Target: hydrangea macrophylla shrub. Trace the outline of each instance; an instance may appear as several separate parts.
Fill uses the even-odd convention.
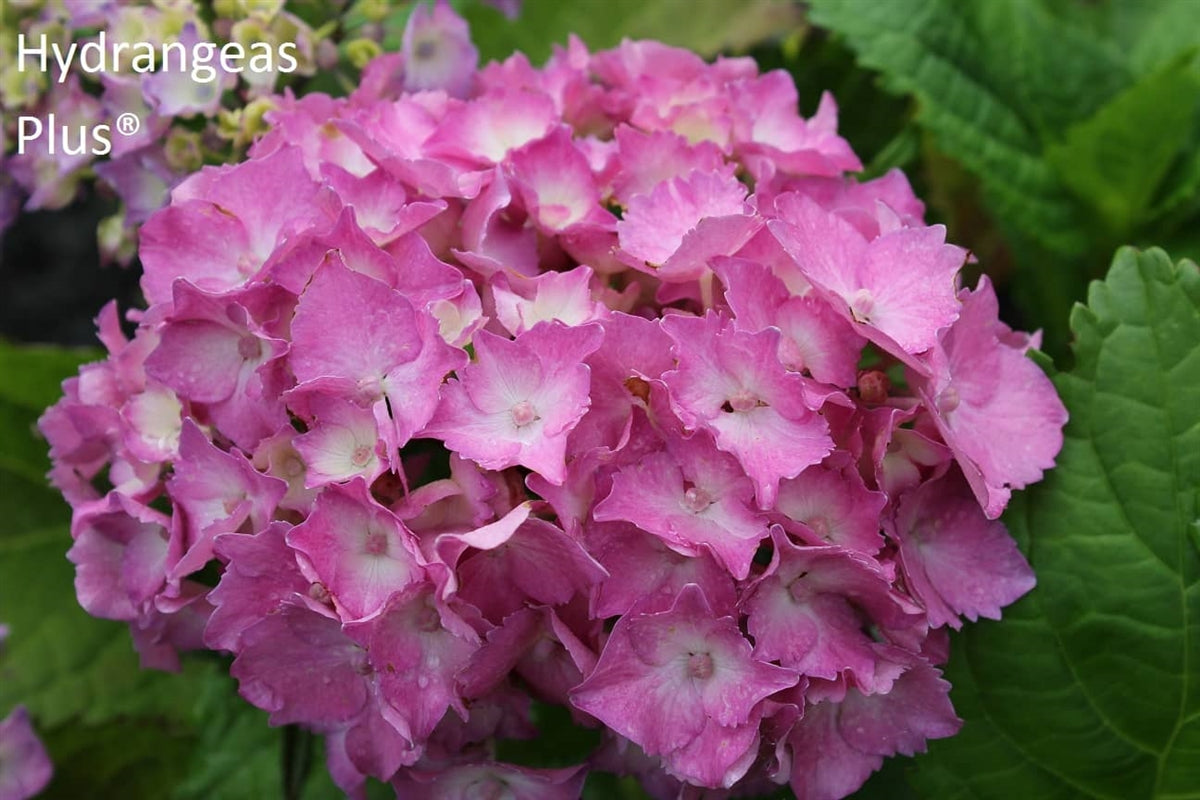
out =
[[[506,791],[520,798],[578,797],[585,769],[533,770],[495,762],[497,740],[532,736],[530,701],[560,704],[606,737],[592,765],[639,776],[654,797],[743,796],[789,784],[800,799],[842,798],[894,753],[912,754],[959,728],[941,672],[949,629],[1000,610],[1033,587],[1033,574],[997,519],[1010,494],[1053,465],[1066,415],[1049,382],[1024,352],[1037,341],[1001,324],[990,283],[961,287],[957,276],[967,254],[930,226],[902,173],[862,182],[828,96],[812,119],[800,118],[792,82],[745,59],[704,60],[651,41],[594,54],[574,40],[538,69],[520,55],[465,76],[450,64],[410,93],[380,61],[349,99],[283,97],[246,163],[204,170],[183,182],[141,232],[146,309],[130,312],[131,337],[110,305],[98,318],[109,359],[84,367],[40,422],[55,460],[51,478],[72,504],[79,599],[95,615],[128,621],[145,664],[170,668],[184,649],[227,651],[243,696],[282,723],[325,733],[329,770],[356,797],[368,776],[392,781],[400,796],[447,798]]]

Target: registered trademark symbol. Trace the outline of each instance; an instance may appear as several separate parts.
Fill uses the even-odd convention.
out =
[[[136,134],[140,128],[140,119],[136,114],[130,113],[124,113],[119,115],[116,121],[117,130],[122,134],[128,136]]]

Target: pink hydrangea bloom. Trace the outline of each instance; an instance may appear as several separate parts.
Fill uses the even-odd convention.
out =
[[[734,254],[760,226],[745,201],[747,188],[726,170],[704,171],[694,170],[686,175],[672,178],[656,185],[648,194],[633,195],[628,210],[617,226],[620,247],[631,265],[658,273],[669,282],[684,281],[700,277],[707,272],[707,260],[714,256]]]
[[[787,194],[775,200],[781,216],[768,225],[806,276],[862,334],[898,357],[922,352],[936,345],[938,331],[949,326],[957,318],[960,304],[956,296],[956,276],[967,255],[964,249],[944,243],[944,229],[939,226],[909,228],[897,226],[869,241],[848,223],[820,208],[815,202],[799,194]]]
[[[471,661],[458,677],[464,694],[471,698],[484,696],[498,686],[511,674],[517,675],[530,686],[536,696],[546,702],[567,703],[569,691],[580,684],[584,675],[590,673],[596,664],[596,655],[550,607],[525,607],[507,616],[500,626],[489,631],[486,643],[474,653]]]
[[[599,190],[586,156],[575,144],[569,128],[558,128],[555,132],[529,143],[512,154],[510,160],[514,183],[528,212],[539,229],[551,235],[564,232],[577,225],[602,226],[611,229],[615,221],[610,213],[601,208]]]
[[[767,520],[753,507],[751,482],[742,474],[734,459],[718,451],[707,437],[698,434],[691,439],[679,441],[674,447],[644,456],[635,463],[623,468],[613,476],[611,492],[594,508],[593,517],[599,521],[625,520],[662,539],[667,546],[686,555],[709,552],[737,579],[746,579],[759,542],[768,535]]]
[[[802,539],[813,545],[830,543],[871,555],[877,554],[884,543],[879,530],[880,515],[887,506],[887,494],[867,489],[860,474],[848,464],[840,469],[831,464],[822,464],[808,467],[795,478],[782,482],[775,508],[798,525],[792,530]]]
[[[288,361],[301,384],[329,378],[343,378],[376,407],[378,417],[389,413],[395,426],[395,435],[386,437],[400,447],[430,420],[438,403],[437,388],[445,374],[462,365],[466,358],[461,350],[449,347],[440,337],[436,320],[426,310],[414,306],[403,294],[370,277],[333,262],[315,276],[299,299],[292,324],[293,346]]]
[[[750,644],[738,630],[733,616],[715,616],[701,588],[691,583],[681,590],[671,608],[657,613],[632,612],[622,618],[608,640],[593,673],[572,693],[572,702],[637,743],[649,754],[662,756],[684,780],[694,778],[701,785],[727,787],[735,783],[749,765],[743,756],[756,747],[762,699],[796,684],[798,673],[752,657]]]
[[[449,381],[438,410],[423,433],[443,440],[449,447],[489,469],[500,469],[519,464],[537,471],[552,483],[559,484],[565,479],[565,453],[567,436],[588,407],[589,372],[582,360],[599,346],[603,329],[593,325],[570,328],[554,322],[545,323],[510,341],[482,331],[474,337],[477,360],[462,371],[462,379]]]
[[[689,583],[701,586],[715,611],[732,612],[736,602],[735,584],[728,570],[714,559],[703,554],[686,555],[671,548],[663,541],[630,523],[602,523],[594,525],[588,534],[589,548],[609,573],[593,593],[593,615],[602,618],[617,616],[627,613],[636,605],[645,611],[659,611],[669,607],[681,589]]]
[[[477,648],[477,637],[473,630],[435,601],[432,584],[419,584],[393,596],[379,616],[371,621],[355,623],[346,627],[347,633],[365,646],[378,673],[379,690],[386,703],[382,713],[403,736],[415,745],[426,740],[451,707],[465,717],[466,711],[456,685],[456,676]]]
[[[719,448],[735,455],[753,482],[760,507],[773,506],[780,479],[794,477],[807,467],[820,461],[832,448],[827,427],[799,374],[786,370],[778,359],[779,335],[774,329],[751,333],[739,331],[711,315],[702,320],[677,315],[664,319],[664,328],[675,340],[679,358],[678,368],[664,375],[678,414],[687,426],[711,431]]]
[[[424,579],[424,573],[414,537],[393,514],[373,501],[360,478],[346,484],[329,486],[319,494],[308,517],[288,533],[287,543],[302,556],[301,569],[311,580],[320,582],[330,592],[340,616],[348,623],[377,615],[391,596]]]
[[[241,634],[256,622],[285,605],[306,606],[310,601],[324,596],[325,590],[316,591],[317,598],[310,597],[310,587],[315,586],[301,574],[294,551],[286,544],[286,536],[290,528],[286,523],[277,521],[254,535],[223,534],[214,541],[214,552],[229,565],[217,587],[208,596],[215,608],[205,628],[205,644],[212,649],[234,652],[240,649]]]
[[[322,202],[331,193],[310,179],[298,150],[288,147],[262,159],[196,173],[173,190],[171,205],[151,218],[142,229],[140,254],[144,269],[142,287],[148,301],[155,303],[169,300],[173,282],[182,277],[204,290],[221,292],[242,286],[262,269],[283,238],[330,220],[330,208]],[[263,196],[279,198],[277,203],[262,203]]]
[[[1037,341],[1002,324],[990,286],[959,290],[964,251],[946,243],[899,172],[864,182],[827,96],[811,119],[800,118],[791,79],[739,58],[712,62],[656,42],[632,42],[595,54],[574,38],[537,69],[521,54],[479,70],[463,22],[441,3],[412,13],[401,55],[374,61],[351,97],[276,98],[269,130],[240,165],[202,170],[179,185],[142,231],[146,310],[130,313],[131,338],[111,305],[97,320],[108,358],[82,368],[39,424],[51,445],[52,479],[74,508],[71,551],[80,603],[92,614],[127,621],[145,664],[175,669],[180,651],[204,647],[229,653],[242,696],[281,723],[324,734],[330,775],[350,797],[363,798],[368,777],[388,782],[404,798],[578,798],[586,769],[536,770],[493,762],[502,739],[537,736],[538,703],[561,705],[578,724],[601,727],[604,743],[589,763],[635,776],[657,797],[768,795],[788,783],[800,798],[847,796],[893,753],[911,754],[959,727],[938,667],[949,655],[945,629],[1000,612],[1034,585],[1029,566],[996,518],[1010,495],[1053,465],[1066,413],[1026,350]]]
[[[154,614],[153,600],[165,585],[171,523],[166,517],[121,495],[114,495],[77,511],[72,523],[73,545],[66,556],[76,565],[76,591],[81,606],[94,616],[133,622]]]
[[[941,679],[939,671],[925,664],[918,664],[905,671],[887,694],[868,694],[850,688],[841,702],[822,701],[807,706],[801,719],[791,731],[788,740],[793,755],[790,784],[798,800],[838,800],[856,791],[871,773],[881,766],[884,757],[899,753],[909,755],[924,751],[926,739],[949,737],[957,732],[962,722],[955,717],[948,696],[949,684]]]
[[[862,165],[845,140],[837,135],[837,108],[831,94],[823,93],[815,115],[806,121],[795,113],[798,98],[794,83],[783,72],[772,72],[765,75],[743,81],[733,96],[733,113],[734,135],[739,153],[756,177],[760,179],[776,172],[807,176],[839,175],[860,170]]]
[[[920,640],[924,633],[924,622],[917,607],[892,590],[889,572],[873,559],[833,546],[796,546],[778,535],[776,560],[742,599],[750,635],[754,637],[756,653],[766,660],[776,661],[811,677],[831,680],[841,676],[850,677],[866,691],[885,693],[900,670],[890,657],[892,649],[864,631],[864,626],[874,626],[885,643],[902,645]]]
[[[855,384],[857,377],[857,363],[865,342],[840,315],[813,293],[796,295],[766,266],[753,259],[714,259],[713,265],[725,286],[725,296],[734,315],[734,328],[754,332],[773,326],[780,331],[778,354],[780,362],[790,370],[807,373],[819,381],[847,387]]]
[[[175,563],[172,574],[185,575],[201,567],[212,558],[213,537],[221,533],[240,531],[244,525],[253,531],[261,530],[274,515],[277,504],[287,490],[282,481],[259,473],[240,451],[225,452],[213,445],[190,419],[184,426],[180,444],[180,456],[175,465],[175,473],[167,482],[166,489],[181,514],[175,519],[180,533],[173,538],[170,558]]]

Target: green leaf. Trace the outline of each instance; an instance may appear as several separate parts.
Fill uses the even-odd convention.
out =
[[[1041,159],[1042,137],[1066,126],[1066,110],[1081,114],[1099,106],[1128,79],[1113,54],[1029,2],[960,3],[953,0],[813,0],[811,14],[813,21],[846,37],[864,65],[881,72],[886,86],[894,92],[913,95],[918,102],[917,120],[934,135],[940,148],[980,178],[988,203],[1006,226],[1026,233],[1051,252],[1073,254],[1087,249],[1086,218],[1053,169]]]
[[[50,466],[47,456],[47,446],[36,430],[36,421],[44,409],[61,395],[60,385],[63,379],[75,373],[80,364],[98,357],[94,350],[71,350],[42,346],[16,346],[0,341],[0,508],[5,520],[4,532],[16,532],[58,523],[67,519],[67,510],[58,494],[47,485],[45,475]]]
[[[1195,0],[990,0],[981,3],[952,0],[811,0],[811,20],[844,37],[865,67],[879,71],[885,88],[915,101],[915,119],[935,146],[921,174],[930,182],[931,213],[949,222],[952,237],[984,256],[982,267],[1003,278],[1012,264],[1013,286],[999,288],[1012,299],[1021,325],[1045,329],[1044,347],[1055,355],[1065,354],[1069,306],[1084,297],[1087,281],[1100,275],[1093,269],[1119,242],[1171,241],[1200,223],[1200,96],[1182,64],[1200,47]],[[938,163],[957,162],[977,183],[963,191],[947,192]],[[998,243],[992,225],[980,225],[979,209],[1005,237]]]
[[[851,796],[856,800],[917,800],[918,796],[913,790],[907,777],[912,768],[912,759],[901,757],[894,757],[886,760],[880,770],[872,774],[865,784]]]
[[[515,50],[523,51],[534,64],[541,64],[549,55],[554,44],[565,45],[569,33],[576,33],[592,50],[616,46],[624,38],[651,38],[708,55],[725,50],[739,50],[794,26],[798,20],[797,9],[793,4],[779,0],[663,0],[656,2],[641,0],[606,0],[602,2],[563,2],[559,0],[523,0],[519,17],[510,21],[494,8],[474,3],[463,10],[483,61],[505,58]]]
[[[1134,72],[1140,75],[1152,73],[1175,59],[1181,53],[1200,45],[1200,25],[1196,24],[1197,9],[1194,0],[1097,0],[1093,3],[1076,0],[1047,0],[1047,5],[1059,16],[1073,24],[1086,28],[1096,36],[1113,42],[1121,52],[1125,53]]]
[[[1093,116],[1069,129],[1062,144],[1051,144],[1046,151],[1047,160],[1058,172],[1060,179],[1085,202],[1093,206],[1109,229],[1117,236],[1126,238],[1130,230],[1153,215],[1151,201],[1169,168],[1192,138],[1194,119],[1200,106],[1200,72],[1191,58],[1175,63],[1143,79],[1105,105]]]
[[[959,737],[934,743],[912,776],[924,796],[941,798],[1109,798],[1119,800],[1200,798],[1200,549],[1195,538],[1200,477],[1200,270],[1190,261],[1173,264],[1162,250],[1119,250],[1106,281],[1091,286],[1087,306],[1077,306],[1070,323],[1076,336],[1074,368],[1052,376],[1071,415],[1057,469],[1014,501],[1005,520],[1031,559],[1039,587],[1005,613],[1005,622],[973,625],[956,638],[948,669],[955,705],[966,723]]]
[[[0,341],[0,375],[5,378],[0,384],[0,399],[38,414],[62,395],[61,384],[64,379],[74,374],[81,364],[101,358],[103,354],[94,349],[68,349],[43,345],[14,345]]]
[[[589,772],[582,796],[582,800],[651,800],[649,796],[633,776],[619,777],[613,774],[594,770]]]
[[[230,800],[284,797],[281,764],[281,730],[269,727],[266,713],[249,705],[237,695],[235,682],[223,670],[205,682],[194,706],[193,717],[199,730],[197,745],[188,760],[180,765],[179,773],[183,780],[175,787],[174,800],[197,800],[214,797]],[[312,745],[306,738],[305,746]]]
[[[1126,0],[1121,5],[1132,8],[1145,15],[1143,25],[1139,27],[1130,55],[1131,61],[1140,71],[1148,72],[1186,50],[1200,47],[1200,26],[1197,22],[1197,10],[1194,0],[1160,0],[1154,3],[1146,3],[1141,0]]]
[[[4,536],[46,525],[64,523],[69,517],[68,510],[60,495],[47,484],[45,476],[49,468],[46,443],[36,436],[36,415],[0,400],[0,511],[4,516],[4,525],[0,533],[0,541]]]
[[[62,725],[45,736],[44,740],[55,766],[55,772],[51,784],[39,798],[43,800],[77,800],[81,798],[163,798],[169,796],[171,786],[179,779],[181,768],[196,745],[196,739],[187,727],[153,718],[114,720],[99,726]]]
[[[181,676],[141,670],[125,624],[91,618],[77,603],[73,586],[74,570],[65,556],[71,540],[64,525],[0,538],[0,618],[12,629],[0,662],[0,712],[18,703],[26,704],[41,726],[50,727],[66,723],[97,724],[132,715],[164,716],[180,722],[187,720],[187,708],[178,698],[190,696],[192,680],[199,680],[209,668],[206,664],[190,661]]]

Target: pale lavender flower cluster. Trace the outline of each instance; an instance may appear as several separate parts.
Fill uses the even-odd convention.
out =
[[[280,724],[298,724],[326,735],[328,763],[337,784],[356,796],[368,775],[392,782],[400,798],[577,798],[587,769],[536,770],[496,762],[496,741],[533,736],[531,700],[564,705],[578,724],[604,730],[589,766],[637,776],[656,798],[741,796],[786,785],[808,800],[848,795],[893,753],[911,754],[959,729],[941,674],[949,628],[999,612],[1035,584],[1029,567],[997,518],[1013,490],[1038,480],[1060,449],[1065,410],[1027,351],[1037,341],[1000,323],[991,285],[959,286],[966,251],[946,243],[899,172],[860,183],[858,158],[838,135],[832,97],[804,120],[791,79],[739,57],[707,63],[690,53],[645,40],[595,54],[575,39],[536,69],[521,54],[474,72],[453,60],[411,93],[385,58],[369,68],[351,98],[279,98],[267,133],[241,165],[205,169],[185,180],[140,232],[147,310],[129,313],[137,330],[127,339],[111,305],[98,320],[109,359],[84,367],[40,422],[54,456],[53,480],[72,504],[78,599],[93,615],[127,621],[146,665],[173,668],[181,649],[228,651],[241,694]]]
[[[294,77],[307,77],[379,50],[380,25],[345,28],[347,0],[326,0],[329,22],[316,29],[288,9],[285,0],[246,3],[241,0],[217,0],[211,16],[194,0],[152,4],[146,0],[31,0],[16,6],[0,40],[0,106],[5,116],[0,136],[0,233],[14,220],[19,210],[59,209],[72,201],[93,179],[121,200],[119,212],[101,224],[98,234],[103,256],[125,262],[135,254],[137,228],[168,201],[172,187],[204,164],[242,159],[247,144],[263,130],[262,117],[280,83]],[[463,23],[439,2],[438,7],[416,6],[409,17],[401,52],[391,57],[401,83],[408,89],[424,88],[430,80],[448,80],[440,72],[448,63],[470,75],[477,57]],[[133,114],[141,125],[131,135],[118,127],[121,116]],[[60,60],[71,65],[64,74]]]

